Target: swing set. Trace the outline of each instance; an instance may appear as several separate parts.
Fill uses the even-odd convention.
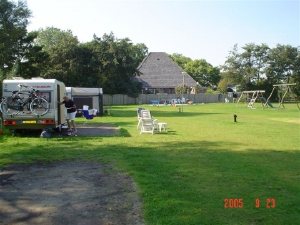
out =
[[[243,91],[237,102],[237,104],[243,99],[248,103],[248,105],[247,103],[248,108],[255,109],[254,105],[257,99],[259,98],[261,101],[264,108],[264,104],[263,104],[266,100],[263,95],[265,92],[265,90],[254,90],[252,91]]]
[[[279,104],[278,108],[285,108],[284,103],[285,102],[296,103],[299,110],[300,110],[299,100],[296,95],[292,90],[291,87],[296,85],[296,83],[289,83],[291,84],[286,83],[284,84],[277,84],[273,85],[273,88],[265,104],[264,103],[264,107],[268,107],[269,105],[267,104],[276,89],[278,90],[278,96]],[[288,93],[290,93],[290,99],[286,101],[285,100],[287,96]]]

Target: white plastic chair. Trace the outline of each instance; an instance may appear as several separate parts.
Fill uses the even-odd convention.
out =
[[[153,120],[152,118],[150,119],[146,119],[142,118],[140,123],[140,134],[145,133],[150,133],[154,134],[154,132],[158,130],[158,125],[157,120]]]
[[[140,129],[141,125],[141,120],[144,119],[152,119],[152,118],[151,114],[149,110],[143,110],[145,109],[138,111],[138,122],[137,129]]]

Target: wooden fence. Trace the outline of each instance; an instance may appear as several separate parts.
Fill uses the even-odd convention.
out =
[[[169,101],[172,99],[181,99],[181,95],[179,96],[175,94],[141,94],[136,98],[130,97],[126,95],[119,94],[111,95],[104,94],[103,97],[103,106],[118,105],[140,104],[151,104],[152,100],[157,101],[157,100],[161,102],[165,101]],[[184,98],[193,101],[193,103],[209,103],[224,102],[225,96],[221,94],[210,94],[200,93],[198,94],[187,94],[183,95]]]

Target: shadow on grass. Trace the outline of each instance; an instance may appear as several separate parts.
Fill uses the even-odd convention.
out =
[[[45,161],[70,160],[90,160],[114,162],[117,167],[123,169],[133,176],[138,185],[144,201],[145,217],[149,224],[262,224],[293,224],[292,222],[300,220],[300,215],[297,207],[300,203],[300,188],[298,183],[300,166],[299,160],[300,152],[296,151],[285,151],[250,149],[242,151],[231,151],[242,147],[238,143],[230,142],[197,141],[185,142],[163,142],[149,141],[142,144],[128,143],[129,144],[111,142],[103,144],[102,140],[92,139],[79,139],[72,141],[45,141],[39,144],[29,143],[25,146],[18,143],[10,145],[11,151],[0,152],[0,159],[1,165],[9,163],[31,163]],[[225,198],[242,198],[244,202],[243,208],[237,209],[224,209],[224,202]],[[265,200],[270,197],[276,198],[278,204],[276,208],[266,209]],[[253,206],[256,198],[260,198],[262,202],[262,207],[258,209]]]
[[[169,111],[164,111],[154,110],[150,110],[152,116],[157,117],[188,117],[206,115],[210,115],[223,114],[221,113],[212,113],[194,112],[187,112]],[[134,111],[117,111],[119,112],[113,115],[111,116],[113,117],[137,117],[137,113]]]
[[[212,115],[223,114],[221,113],[211,113],[195,112],[179,112],[181,113],[175,112],[177,113],[169,112],[159,111],[155,111],[154,113],[153,111],[153,116],[160,117],[186,117],[201,116]]]

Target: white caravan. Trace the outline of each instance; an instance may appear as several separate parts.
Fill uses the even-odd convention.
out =
[[[54,79],[32,78],[34,79],[27,79],[5,80],[3,82],[3,91],[2,95],[6,100],[13,98],[13,93],[17,93],[19,96],[18,98],[24,103],[22,107],[18,108],[17,113],[6,113],[2,112],[3,124],[3,125],[11,130],[30,129],[37,129],[60,128],[62,124],[66,123],[66,111],[64,106],[57,103],[62,102],[63,98],[66,94],[66,91],[64,83]],[[35,90],[38,97],[45,99],[49,103],[47,107],[47,112],[40,114],[35,113],[32,109],[32,104],[30,104],[30,100],[27,104],[25,104],[31,90]],[[7,107],[10,108],[9,103]]]

